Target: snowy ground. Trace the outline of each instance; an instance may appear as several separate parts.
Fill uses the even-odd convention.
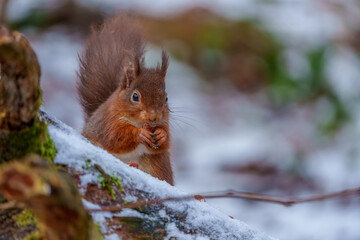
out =
[[[287,186],[300,185],[292,193],[299,195],[308,195],[312,193],[327,192],[360,186],[360,154],[359,150],[360,136],[360,109],[359,105],[360,71],[359,58],[350,50],[344,47],[336,47],[327,68],[331,80],[351,111],[353,119],[334,139],[321,139],[316,132],[313,122],[316,107],[322,108],[323,104],[320,100],[316,106],[297,106],[278,116],[264,102],[261,94],[249,97],[235,92],[228,86],[205,87],[194,70],[172,59],[167,79],[169,102],[174,111],[172,127],[173,145],[172,152],[174,163],[177,187],[187,192],[199,192],[232,189],[263,192],[280,195],[291,194]],[[208,202],[222,211],[274,237],[297,240],[307,239],[350,240],[360,239],[360,218],[359,197],[349,199],[299,205],[289,208],[263,203],[256,203],[230,199],[212,200]],[[240,18],[256,16],[264,21],[269,29],[277,33],[288,45],[290,50],[313,47],[344,34],[344,30],[341,20],[325,8],[324,1],[314,1],[310,0],[298,1],[284,0],[277,7],[251,0],[243,1],[228,0],[224,1],[158,1],[146,5],[146,11],[153,13],[175,12],[193,5],[206,5],[232,18]],[[48,111],[79,131],[82,126],[81,110],[76,98],[75,84],[77,64],[76,55],[82,48],[83,39],[75,35],[62,34],[58,29],[30,39],[38,55],[42,69],[42,84],[44,91],[44,104]],[[261,178],[224,171],[251,160],[263,162],[277,167],[284,176],[276,178]],[[293,166],[299,154],[305,156],[302,167],[306,179],[290,179],[286,174]],[[102,6],[106,11],[106,5],[113,6],[145,9],[143,4],[146,0],[138,0],[119,4],[114,0],[101,1]],[[160,59],[158,51],[148,53],[149,60]],[[301,63],[295,59],[295,70],[302,71]],[[348,0],[348,8],[357,13],[352,1]],[[93,0],[94,5],[99,5],[99,1]]]

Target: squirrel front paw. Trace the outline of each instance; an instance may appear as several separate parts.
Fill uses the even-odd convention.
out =
[[[156,145],[160,147],[167,139],[167,132],[164,130],[160,128],[159,128],[155,130],[153,134],[153,137],[155,140]]]
[[[144,144],[151,148],[152,149],[157,150],[166,142],[167,138],[167,132],[164,130],[160,128],[156,128],[154,129],[147,125],[144,125],[143,128],[140,128],[139,139],[140,143]]]
[[[157,149],[157,147],[153,138],[153,133],[146,129],[142,128],[140,128],[139,138],[139,142],[145,145],[146,146],[151,147],[149,148]]]

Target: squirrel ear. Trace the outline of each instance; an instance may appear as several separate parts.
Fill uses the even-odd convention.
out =
[[[165,49],[163,49],[162,52],[162,58],[161,71],[164,77],[166,75],[169,64],[169,57]]]
[[[135,61],[135,72],[136,76],[140,75],[142,69],[141,69],[144,63],[144,59],[142,58],[136,58]]]
[[[129,88],[133,80],[135,80],[136,76],[136,72],[134,67],[132,63],[129,63],[128,68],[127,66],[124,70],[124,78],[122,82],[121,87],[123,89]]]

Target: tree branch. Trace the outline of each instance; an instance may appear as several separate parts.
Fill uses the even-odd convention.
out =
[[[163,203],[169,201],[184,201],[197,199],[198,200],[206,199],[225,198],[236,198],[249,200],[256,201],[273,203],[282,205],[286,206],[290,206],[301,203],[320,201],[331,199],[340,198],[351,196],[360,195],[360,187],[358,188],[350,189],[332,193],[328,194],[317,195],[310,197],[305,198],[293,197],[283,197],[254,193],[246,192],[242,192],[231,190],[227,191],[206,193],[194,195],[188,195],[176,197],[161,198],[149,200],[144,200],[132,203],[124,204],[120,206],[114,206],[104,207],[101,209],[88,209],[88,211],[95,212],[103,211],[114,212],[118,212],[126,208],[135,208],[158,204]]]

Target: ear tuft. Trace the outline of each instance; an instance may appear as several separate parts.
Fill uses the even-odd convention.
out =
[[[166,75],[169,64],[169,57],[165,49],[163,49],[162,52],[162,58],[161,71],[164,77]]]
[[[144,57],[141,55],[135,55],[134,64],[135,62],[135,72],[136,76],[139,76],[141,72],[144,65]]]
[[[124,70],[124,78],[122,82],[121,87],[123,89],[129,88],[132,82],[133,81],[134,81],[137,75],[136,76],[136,71],[139,71],[135,69],[133,64],[130,61],[129,64]]]

